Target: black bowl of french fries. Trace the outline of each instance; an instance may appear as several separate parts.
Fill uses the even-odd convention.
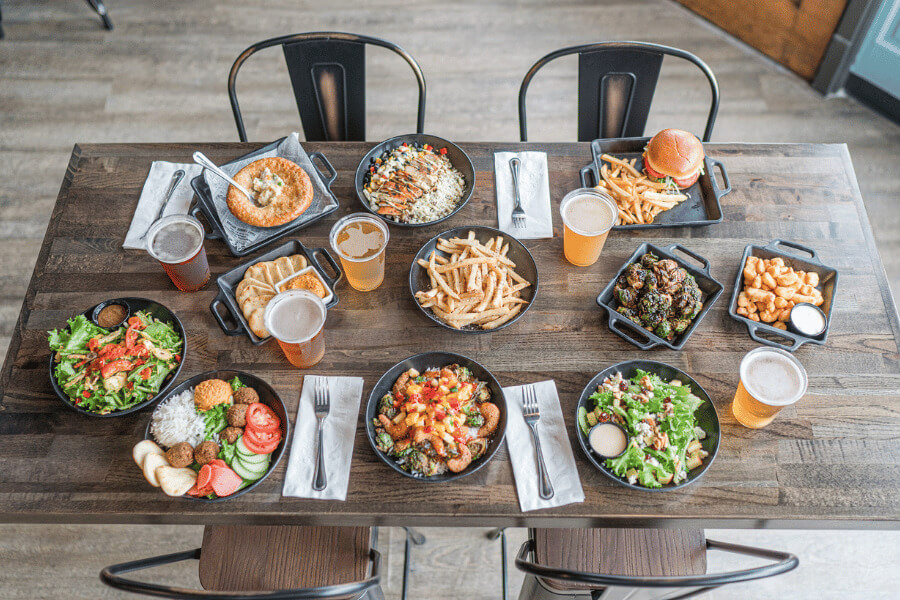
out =
[[[417,305],[427,317],[442,327],[465,333],[485,333],[498,330],[513,324],[523,316],[535,299],[539,283],[536,263],[527,248],[516,239],[495,228],[479,226],[470,226],[448,230],[433,238],[420,249],[412,262],[409,279],[410,291]]]

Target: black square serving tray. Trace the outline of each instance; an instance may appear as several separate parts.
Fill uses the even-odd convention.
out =
[[[679,244],[674,244],[664,247],[659,247],[649,243],[643,243],[622,266],[597,298],[597,304],[607,311],[610,330],[629,342],[643,350],[648,350],[658,346],[663,346],[675,350],[681,350],[701,321],[724,290],[723,286],[710,276],[710,264],[708,260]],[[673,260],[695,278],[702,293],[704,306],[688,328],[671,342],[652,333],[617,311],[614,290],[616,281],[629,265],[648,252],[652,252],[661,259],[667,258]],[[698,268],[686,262],[672,251],[676,250],[701,263],[702,267]]]
[[[729,307],[729,314],[733,319],[746,324],[750,337],[756,342],[793,352],[805,343],[824,345],[827,339],[838,278],[838,270],[823,264],[819,259],[816,251],[799,243],[777,239],[765,245],[751,245],[746,246],[738,271]],[[743,271],[749,255],[764,259],[783,258],[785,265],[795,269],[819,274],[819,286],[824,302],[819,308],[826,314],[826,324],[824,331],[817,336],[808,336],[792,330],[780,330],[766,323],[754,321],[737,314],[738,298],[743,286]],[[785,249],[792,249],[808,255],[805,259]],[[782,343],[782,339],[790,343]]]
[[[235,289],[243,278],[247,268],[256,263],[274,260],[281,257],[297,254],[305,256],[327,285],[332,293],[332,299],[326,304],[326,308],[331,308],[339,302],[335,285],[342,277],[342,270],[327,250],[323,248],[308,249],[298,240],[293,240],[283,244],[272,250],[240,265],[218,277],[216,281],[219,291],[210,305],[210,310],[224,333],[230,336],[246,334],[254,345],[261,345],[269,341],[272,337],[260,338],[252,331],[235,298]],[[319,261],[318,256],[322,256],[336,275],[330,276]],[[228,325],[225,320],[226,316],[230,316],[231,320],[235,323],[234,327]],[[221,309],[224,305],[228,315],[223,315]]]
[[[619,230],[642,229],[653,229],[666,227],[707,225],[720,222],[723,218],[720,198],[732,191],[727,172],[721,162],[706,156],[704,160],[704,172],[695,183],[684,191],[689,197],[672,209],[659,213],[652,224],[631,224],[617,225],[613,228]],[[582,168],[580,174],[583,187],[595,187],[601,179],[600,171],[602,154],[609,154],[619,158],[627,159],[636,158],[635,168],[639,171],[643,168],[643,156],[644,148],[651,138],[647,137],[623,138],[596,139],[591,142],[592,163]],[[720,171],[726,188],[720,189],[712,173],[713,167],[717,167]]]
[[[324,155],[319,152],[308,152],[309,158],[325,186],[328,193],[336,205],[317,214],[301,214],[294,222],[292,226],[282,229],[276,228],[271,235],[265,236],[257,242],[240,251],[235,248],[232,241],[226,234],[217,214],[209,187],[202,173],[192,179],[191,184],[197,200],[190,209],[190,214],[199,219],[201,214],[210,227],[210,231],[206,235],[206,239],[221,239],[226,245],[232,255],[240,257],[246,256],[274,242],[300,230],[335,212],[339,207],[339,201],[331,190],[331,186],[337,176],[337,172]],[[227,166],[239,161],[256,157],[274,150],[285,138],[280,139],[219,166]],[[316,159],[320,161],[326,172],[317,164]]]

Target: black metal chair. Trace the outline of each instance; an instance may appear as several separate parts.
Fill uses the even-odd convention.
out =
[[[127,592],[151,596],[189,600],[311,600],[336,598],[358,600],[382,600],[380,554],[374,547],[377,543],[377,528],[344,528],[273,526],[243,527],[217,526],[205,528],[202,548],[116,564],[104,568],[100,574],[101,581],[108,586]],[[181,588],[124,578],[124,574],[192,559],[198,560],[202,590]],[[371,570],[363,580],[281,589],[283,583],[304,585],[309,573],[297,573],[297,558],[313,555],[306,563],[315,562],[319,573],[338,578],[371,565]],[[406,534],[402,599],[407,600],[410,544],[424,544],[426,538],[412,529],[405,528]],[[360,531],[368,534],[362,538],[372,542],[365,556],[346,547]],[[275,565],[275,573],[264,569],[267,562]]]
[[[368,44],[385,48],[401,56],[414,72],[418,87],[417,133],[423,133],[425,109],[426,85],[421,69],[411,55],[395,44],[378,38],[339,32],[311,32],[276,37],[253,44],[241,53],[232,66],[228,80],[228,91],[240,140],[247,141],[246,132],[235,89],[237,74],[244,62],[257,51],[274,46],[282,46],[306,139],[310,141],[365,141],[365,49]]]
[[[535,557],[539,544],[535,537],[548,530],[530,530],[528,540],[521,546],[515,560],[516,567],[526,574],[519,600],[651,600],[680,600],[698,595],[724,585],[766,578],[785,573],[797,567],[800,562],[794,554],[704,539],[702,530],[685,530],[679,535],[673,535],[674,530],[572,530],[581,534],[574,536],[559,529],[549,543],[558,545],[555,562],[564,564],[558,567],[539,563]],[[776,561],[762,566],[715,574],[705,574],[706,559],[705,551],[712,549]],[[641,548],[601,548],[598,543],[603,536],[608,543],[614,534],[631,543],[644,542],[648,546]],[[581,567],[601,568],[615,561],[617,573],[588,572],[566,567],[573,563]],[[689,574],[669,574],[667,570],[675,568]],[[657,571],[652,575],[634,573],[643,569]],[[627,555],[631,562],[626,568],[622,557]],[[634,535],[626,537],[625,531]],[[620,571],[632,571],[624,575]]]
[[[87,4],[101,17],[104,27],[108,30],[113,30],[113,25],[110,19],[106,8],[102,0],[86,0]],[[2,24],[2,0],[0,0],[0,39],[4,39],[5,35]]]
[[[663,59],[667,55],[687,60],[697,66],[708,79],[712,96],[703,141],[709,141],[714,125],[719,103],[719,92],[716,78],[707,64],[693,54],[673,47],[650,43],[626,41],[614,41],[567,47],[548,54],[535,63],[524,77],[519,92],[519,120],[521,141],[527,141],[526,92],[535,74],[548,63],[558,58],[574,54],[579,55],[578,108],[578,141],[587,141],[603,138],[639,137],[643,135]]]

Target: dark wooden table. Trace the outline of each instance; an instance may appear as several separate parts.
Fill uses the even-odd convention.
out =
[[[249,370],[273,384],[294,414],[303,372],[289,367],[275,343],[255,348],[247,338],[223,336],[208,309],[216,288],[213,283],[194,295],[177,292],[157,262],[143,252],[121,250],[121,245],[151,160],[188,161],[196,148],[220,163],[256,148],[258,144],[77,145],[71,159],[0,378],[0,522],[219,523],[367,525],[518,526],[897,527],[900,522],[900,329],[896,309],[876,250],[847,149],[842,145],[708,145],[709,154],[725,163],[735,190],[724,198],[725,222],[708,227],[611,234],[597,266],[576,269],[563,260],[560,217],[555,213],[556,238],[525,242],[537,260],[542,284],[534,307],[513,327],[479,336],[457,334],[437,327],[418,312],[406,288],[410,261],[422,243],[444,229],[469,224],[496,225],[492,152],[521,144],[461,144],[474,161],[478,183],[470,204],[445,224],[423,229],[392,229],[385,283],[375,292],[359,293],[340,283],[340,303],[328,314],[326,357],[310,373],[362,375],[366,380],[363,402],[382,371],[406,356],[429,349],[465,353],[489,367],[504,386],[555,378],[572,437],[575,401],[593,374],[615,362],[642,357],[664,361],[690,372],[712,396],[723,426],[720,455],[701,481],[683,490],[664,493],[635,492],[614,484],[589,464],[571,437],[586,497],[585,503],[521,514],[506,447],[482,470],[453,484],[420,484],[391,472],[370,450],[360,417],[347,502],[321,501],[280,497],[286,461],[255,491],[233,500],[211,505],[168,497],[146,484],[131,458],[131,447],[143,434],[151,409],[117,419],[96,419],[73,413],[54,396],[48,380],[46,330],[62,325],[66,318],[103,299],[131,294],[152,297],[176,311],[186,326],[190,345],[181,379],[218,367]],[[816,248],[824,262],[841,270],[829,344],[803,347],[796,354],[810,373],[809,394],[764,430],[748,430],[736,424],[729,410],[742,355],[756,346],[742,326],[728,317],[726,304],[745,244],[787,238]],[[663,245],[677,241],[710,259],[714,275],[727,289],[683,351],[642,352],[611,333],[593,299],[637,245],[648,239]],[[308,149],[324,151],[339,172],[334,188],[342,204],[339,212],[299,233],[307,246],[326,246],[330,227],[339,216],[361,209],[352,188],[353,172],[369,143],[309,144]],[[591,159],[588,144],[529,144],[548,153],[554,210],[565,192],[577,186],[577,170]],[[214,275],[241,263],[215,240],[206,244]]]

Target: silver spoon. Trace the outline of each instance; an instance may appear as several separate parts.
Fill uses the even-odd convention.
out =
[[[165,208],[172,197],[176,188],[185,175],[185,170],[179,169],[174,172],[168,189],[164,198],[164,200],[156,216],[140,239],[141,241],[146,239],[150,229],[156,221],[162,218]]]
[[[227,181],[233,186],[244,194],[252,203],[256,204],[254,196],[247,190],[233,179],[216,165],[207,157],[203,153],[196,151],[193,155],[194,162],[209,170],[223,179]]]

